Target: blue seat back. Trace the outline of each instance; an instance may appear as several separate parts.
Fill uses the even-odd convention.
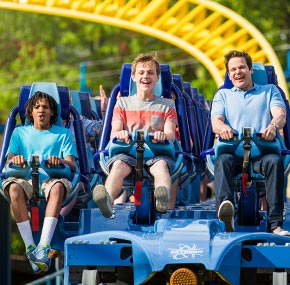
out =
[[[275,70],[273,66],[265,66],[263,63],[259,63],[253,62],[253,70],[252,79],[254,83],[262,85],[269,84],[273,84],[277,86],[284,101],[286,106],[286,124],[283,129],[284,138],[285,144],[288,150],[290,147],[290,124],[287,122],[290,122],[290,112],[289,103],[284,92],[278,85],[277,76],[275,72]],[[224,85],[219,88],[219,89],[223,88],[227,88],[229,89],[233,87],[233,85],[229,78],[227,71],[225,75]]]
[[[90,97],[91,104],[93,112],[96,114],[98,119],[101,119],[102,118],[101,103],[101,99],[99,98],[94,97]]]
[[[56,101],[58,106],[58,117],[56,125],[63,126],[63,121],[68,121],[71,113],[75,118],[75,125],[76,143],[77,149],[79,156],[79,166],[81,173],[85,175],[89,173],[89,168],[88,163],[86,160],[86,147],[85,140],[83,136],[83,127],[77,111],[70,106],[69,89],[65,86],[57,86],[56,83],[50,82],[34,82],[31,86],[27,85],[22,86],[20,93],[18,105],[18,109],[19,115],[23,125],[25,121],[25,104],[30,97],[37,91],[41,91],[46,93],[53,97]],[[5,146],[7,151],[9,140]],[[1,152],[1,162],[3,156]]]
[[[284,155],[287,154],[290,144],[290,124],[289,126],[290,118],[290,112],[288,100],[286,98],[285,94],[281,88],[277,86],[284,101],[286,106],[286,124],[283,129],[283,133],[284,141],[280,135],[278,135],[277,140],[279,141],[280,147],[276,149],[278,153],[280,152],[284,159],[284,174],[288,173],[289,157]],[[272,84],[277,85],[277,77],[273,66],[265,66],[261,63],[253,63],[253,71],[252,78],[254,83],[262,85],[267,84]],[[210,149],[214,144],[214,139],[215,137],[211,127],[210,117],[209,117],[207,130],[206,135],[206,142],[204,150],[201,154],[203,158],[205,154],[210,154],[213,159],[212,153],[217,155],[220,151],[216,149]],[[224,83],[219,89],[225,88],[229,89],[233,87],[233,85],[229,78],[227,71],[226,73]],[[209,170],[213,173],[214,166],[211,158],[210,160],[208,155],[207,156],[207,163]],[[259,150],[263,151],[267,151],[267,144],[268,143],[264,142],[259,145]],[[273,152],[272,148],[269,152]]]
[[[184,151],[191,154],[192,152],[191,140],[190,136],[189,123],[187,107],[188,107],[186,95],[184,92],[183,87],[183,80],[181,75],[179,74],[172,74],[172,87],[174,91],[175,89],[179,91],[180,95],[176,96],[178,94],[175,94],[176,97],[175,102],[178,118],[178,125],[180,136],[181,143],[183,151]]]
[[[69,97],[69,90],[67,86],[57,86],[60,102],[60,115],[62,120],[67,120],[69,117],[70,110],[69,109],[70,104]],[[18,103],[18,110],[22,126],[25,122],[25,104],[30,96],[31,96],[31,85],[22,85],[20,89],[20,93]],[[41,91],[43,90],[38,90]]]
[[[24,125],[25,121],[25,104],[27,101],[29,97],[31,86],[29,85],[22,85],[20,89],[20,93],[18,105],[18,109],[21,122],[22,125]]]
[[[253,71],[252,75],[252,79],[254,83],[262,85],[269,84],[269,83],[277,85],[277,81],[273,80],[275,76],[271,73],[275,71],[274,70],[272,66],[272,72],[269,69],[269,72],[267,71],[268,69],[263,63],[259,63],[253,62],[252,65]],[[226,72],[224,82],[224,84],[218,89],[225,88],[229,89],[233,87],[233,84],[229,77],[227,70]]]
[[[120,78],[120,83],[112,90],[111,95],[108,100],[108,104],[106,113],[104,123],[103,131],[101,135],[100,142],[98,149],[100,153],[106,149],[109,142],[111,127],[111,122],[113,114],[114,105],[115,105],[118,94],[120,91],[121,96],[128,96],[132,95],[137,92],[135,90],[136,86],[131,77],[131,64],[123,64],[121,71]],[[165,98],[171,98],[172,86],[172,80],[171,73],[169,65],[165,64],[161,64],[160,67],[161,68],[160,73],[160,78],[159,82],[157,86],[155,95],[161,96]],[[188,137],[187,142],[191,141]],[[184,112],[182,116],[184,119]]]
[[[57,86],[58,91],[59,93],[60,101],[61,115],[60,113],[62,121],[66,121],[69,119],[70,115],[70,105],[69,92],[69,88],[66,86]]]
[[[33,82],[31,86],[29,96],[28,95],[29,98],[33,96],[35,92],[39,91],[47,93],[49,95],[54,98],[58,106],[58,116],[56,124],[60,126],[63,126],[61,115],[61,105],[60,98],[58,90],[56,83],[50,82]]]
[[[266,66],[262,63],[253,62],[252,66],[253,70],[252,79],[254,83],[262,85],[269,84],[273,84],[277,86],[286,105],[286,110],[287,122],[286,124],[283,129],[285,144],[288,149],[290,148],[290,125],[288,122],[290,122],[290,114],[289,103],[283,91],[278,85],[277,77],[275,73],[275,70],[273,66]],[[212,132],[210,118],[209,116],[208,120],[205,141],[203,146],[203,150],[208,149],[213,146],[214,139],[214,135]],[[224,84],[217,90],[224,88],[229,89],[233,87],[233,84],[229,78],[227,70],[225,74]]]
[[[193,98],[192,90],[190,82],[183,82],[184,91],[186,96],[185,97],[188,115],[189,125],[189,127],[191,138],[193,142],[192,150],[195,157],[199,157],[199,153],[201,152],[202,139],[202,135],[201,134],[205,133],[200,129],[200,125],[198,121],[199,120],[201,115],[198,111],[198,107],[199,107],[197,103]]]
[[[92,108],[91,104],[90,95],[88,92],[82,92],[74,90],[73,89],[70,93],[72,104],[77,110],[79,114],[87,118],[90,118],[91,116],[91,112]]]
[[[160,64],[160,77],[158,81],[155,86],[154,93],[157,96],[159,96],[167,98],[171,98],[171,73],[170,66],[167,64]],[[132,80],[131,73],[132,64],[123,64],[121,71],[120,78],[120,90],[121,96],[128,96],[136,94],[137,89],[136,88],[136,83]]]

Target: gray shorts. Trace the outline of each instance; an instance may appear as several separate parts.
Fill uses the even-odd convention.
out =
[[[32,198],[33,194],[32,180],[30,179],[11,177],[10,177],[4,181],[2,187],[3,185],[3,190],[6,197],[9,199],[9,187],[11,183],[16,183],[22,187],[29,201]],[[64,178],[57,179],[53,178],[51,178],[43,181],[41,185],[41,190],[44,195],[45,198],[47,199],[52,188],[56,183],[60,182],[63,184],[66,191],[65,198],[67,198],[70,193],[72,186],[72,184],[68,179]]]
[[[130,155],[124,154],[119,154],[109,159],[107,163],[109,169],[116,160],[120,160],[127,163],[128,165],[132,166],[133,170],[136,166],[136,158]],[[172,172],[175,166],[175,161],[171,158],[167,156],[157,156],[146,161],[145,164],[145,169],[147,170],[155,163],[160,160],[165,160],[168,166],[170,173]]]

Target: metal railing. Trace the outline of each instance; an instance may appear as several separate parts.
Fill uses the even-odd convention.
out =
[[[55,281],[54,285],[63,285],[64,283],[63,277],[64,271],[62,268],[61,270],[60,270],[49,275],[43,277],[37,280],[33,281],[29,283],[24,284],[27,285],[40,285],[42,284],[49,285],[53,284],[50,282]]]
[[[56,271],[39,279],[33,281],[25,284],[26,285],[51,285],[52,283],[52,281],[54,281],[53,285],[63,285],[64,283],[64,270],[62,267],[60,270],[60,261],[58,257],[56,258],[55,259],[55,267]]]

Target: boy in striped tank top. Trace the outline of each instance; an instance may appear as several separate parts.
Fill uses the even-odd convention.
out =
[[[154,88],[159,79],[160,73],[160,66],[158,62],[156,53],[150,53],[148,54],[141,54],[135,58],[132,64],[132,71],[131,75],[133,80],[136,84],[136,94],[126,97],[121,97],[118,99],[113,112],[111,138],[115,137],[119,140],[129,143],[130,139],[129,136],[135,130],[147,130],[150,135],[153,135],[156,142],[164,142],[166,139],[174,142],[177,123],[177,115],[174,100],[160,97],[154,94]],[[108,161],[110,172],[105,182],[105,185],[97,185],[93,191],[93,199],[102,213],[104,217],[109,218],[113,216],[112,205],[121,192],[124,179],[132,174],[136,165],[136,158],[127,154],[120,154],[115,156]],[[146,169],[154,178],[154,193],[156,200],[156,208],[158,212],[165,213],[168,209],[174,209],[176,197],[176,187],[172,188],[170,172],[174,169],[175,161],[169,157],[165,156],[157,156],[146,161],[145,165]]]

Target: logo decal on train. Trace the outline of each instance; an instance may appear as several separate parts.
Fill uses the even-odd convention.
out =
[[[177,260],[180,259],[186,259],[190,257],[191,255],[191,258],[195,258],[196,255],[201,256],[203,256],[204,249],[203,248],[199,248],[196,244],[194,244],[191,246],[183,244],[179,244],[178,247],[179,248],[170,248],[170,254],[172,257],[172,258]]]

